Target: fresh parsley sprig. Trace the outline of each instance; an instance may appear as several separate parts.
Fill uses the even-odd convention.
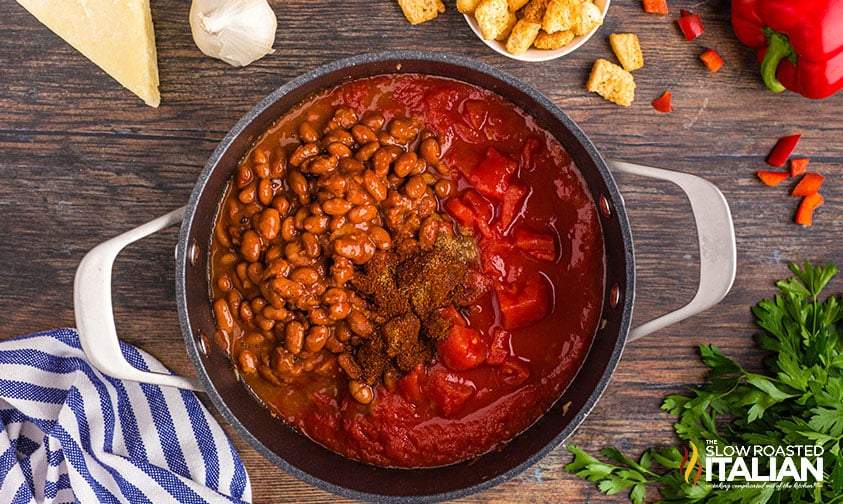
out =
[[[695,485],[681,469],[688,455],[674,446],[646,449],[636,461],[625,456],[613,447],[599,451],[606,460],[598,459],[574,444],[566,447],[575,457],[566,470],[595,483],[600,491],[608,495],[629,491],[630,502],[640,504],[646,499],[648,488],[657,487],[662,502],[748,503],[761,504],[768,502],[843,503],[843,350],[843,306],[839,297],[832,295],[822,301],[821,293],[839,270],[834,264],[815,266],[806,261],[802,267],[790,265],[793,277],[777,282],[778,294],[772,299],[764,299],[751,309],[761,332],[755,336],[759,345],[770,353],[763,361],[764,373],[751,373],[722,353],[715,345],[700,345],[700,358],[709,368],[707,382],[701,387],[688,389],[687,395],[668,395],[661,406],[663,410],[677,417],[674,429],[682,444],[700,446],[699,459],[704,466],[706,442],[726,446],[767,445],[777,447],[796,445],[819,445],[823,451],[823,483],[815,485],[710,485],[703,481]]]

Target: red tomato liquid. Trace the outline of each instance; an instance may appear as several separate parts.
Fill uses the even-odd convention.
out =
[[[326,117],[339,105],[351,106],[361,115],[368,110],[377,110],[387,117],[418,117],[438,135],[445,160],[460,178],[460,197],[473,188],[469,180],[474,169],[489,156],[489,147],[517,165],[502,188],[516,186],[511,202],[484,200],[490,205],[487,224],[492,235],[477,238],[484,270],[494,281],[497,287],[469,310],[466,323],[486,351],[484,362],[464,370],[448,368],[440,357],[393,382],[378,385],[374,402],[363,406],[350,397],[345,376],[337,373],[309,373],[290,385],[275,386],[254,375],[243,377],[253,391],[273,413],[315,441],[340,454],[375,465],[398,467],[431,467],[463,461],[501,447],[530,426],[559,398],[579,369],[591,345],[600,318],[604,285],[604,251],[596,206],[579,171],[561,144],[524,112],[493,93],[468,84],[444,78],[411,74],[381,76],[349,82],[317,95],[279,120],[255,145],[279,145],[295,136],[297,125],[308,116]]]

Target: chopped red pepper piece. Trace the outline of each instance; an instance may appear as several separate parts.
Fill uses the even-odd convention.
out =
[[[669,14],[667,0],[643,0],[643,7],[644,11],[648,13],[659,14]]]
[[[824,176],[818,173],[809,172],[805,174],[800,181],[794,188],[791,193],[792,196],[808,196],[818,192],[824,180]]]
[[[686,40],[690,41],[695,39],[704,33],[704,28],[699,14],[692,14],[684,10],[683,11],[677,21],[682,32],[686,39]]]
[[[791,176],[788,172],[769,171],[767,170],[759,170],[756,174],[761,181],[765,184],[769,186],[776,186]]]
[[[700,54],[700,58],[706,66],[712,73],[716,73],[724,64],[722,57],[713,49],[707,49],[702,53]]]
[[[651,102],[652,106],[658,111],[664,113],[668,113],[674,110],[671,101],[672,97],[672,93],[669,91],[665,91],[660,97],[656,99]]]
[[[812,224],[813,211],[824,203],[824,199],[822,195],[818,193],[814,193],[804,197],[800,203],[796,213],[795,222],[804,226],[811,226]]]
[[[801,137],[801,134],[793,134],[780,138],[770,153],[767,158],[767,163],[772,166],[779,167],[783,166],[794,150]]]
[[[806,173],[809,162],[809,158],[791,158],[790,161],[790,176],[797,176],[802,175]]]

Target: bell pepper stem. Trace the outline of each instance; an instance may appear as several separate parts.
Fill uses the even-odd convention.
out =
[[[775,92],[781,92],[786,89],[777,78],[776,73],[780,60],[793,56],[793,49],[786,36],[769,28],[764,30],[768,40],[768,47],[761,64],[761,72],[762,80],[769,89]]]

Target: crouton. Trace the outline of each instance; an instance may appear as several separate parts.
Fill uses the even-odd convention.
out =
[[[572,29],[580,23],[582,9],[580,0],[548,0],[542,22],[542,29],[549,33],[553,33],[559,31]]]
[[[548,0],[530,0],[523,8],[521,11],[522,18],[534,22],[541,23],[544,17]]]
[[[534,42],[534,46],[538,49],[550,50],[559,49],[569,44],[575,37],[574,33],[570,30],[566,30],[562,31],[558,31],[552,34],[542,31],[539,32]]]
[[[520,19],[514,26],[506,41],[505,49],[512,54],[519,55],[524,53],[532,46],[541,27],[541,24],[524,19]]]
[[[643,67],[644,61],[638,38],[635,34],[627,33],[612,33],[609,38],[611,47],[622,67],[629,72]]]
[[[473,14],[476,8],[479,4],[481,0],[456,0],[456,5],[458,12],[465,14]]]
[[[510,16],[515,16],[515,12],[509,12],[509,7],[506,0],[482,0],[474,11],[474,16],[477,20],[477,25],[480,29],[480,34],[487,40],[496,40],[508,33],[515,23]]]
[[[610,101],[622,106],[630,106],[634,100],[634,91],[636,86],[632,74],[619,66],[607,60],[601,58],[596,60],[593,66],[586,86],[589,91],[593,92]]]
[[[506,37],[511,29],[517,21],[515,13],[509,11],[507,0],[482,0],[477,6],[474,13],[478,26],[481,32],[482,37],[487,40],[501,40]]]
[[[515,12],[517,11],[526,5],[530,0],[508,0],[508,8],[511,12]]]
[[[401,8],[406,19],[413,25],[428,21],[437,17],[439,13],[445,12],[445,4],[440,0],[396,0]]]
[[[603,15],[601,10],[593,3],[589,1],[580,5],[580,21],[571,29],[577,37],[588,34],[594,29],[603,24]]]

